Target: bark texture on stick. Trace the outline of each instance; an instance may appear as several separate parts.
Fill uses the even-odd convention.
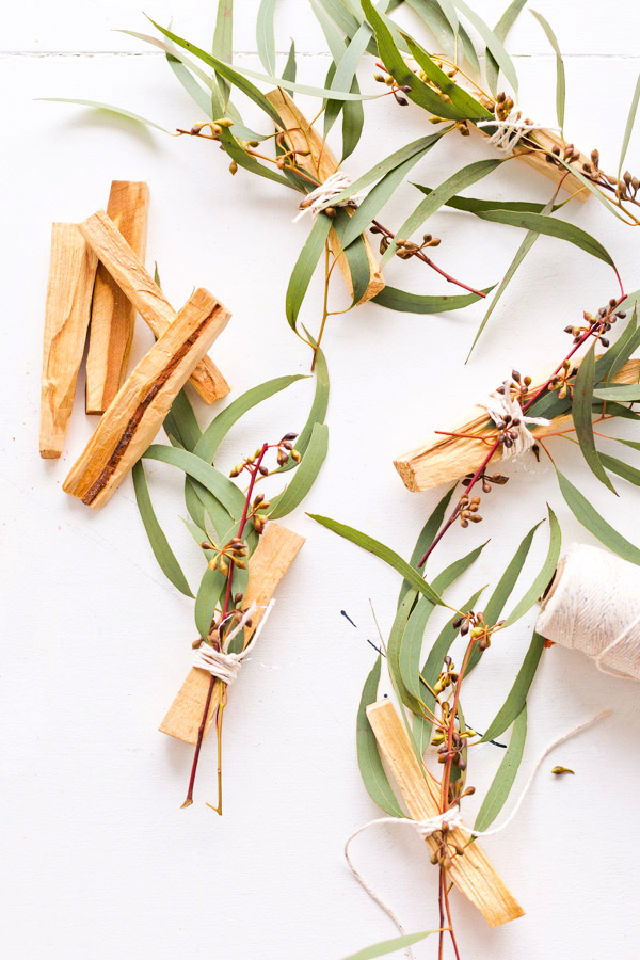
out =
[[[61,456],[66,431],[74,400],[78,373],[81,363],[90,315],[92,294],[97,263],[95,255],[85,241],[76,224],[56,223],[52,225],[50,267],[46,306],[39,445],[41,456],[46,459],[55,459]]]
[[[162,336],[175,319],[176,312],[145,268],[140,259],[130,247],[106,212],[98,211],[80,225],[82,234],[118,285],[157,337]],[[209,357],[205,356],[198,364],[190,378],[192,384],[205,403],[212,403],[228,394],[230,388],[222,374]]]
[[[475,471],[488,449],[481,439],[496,435],[496,429],[483,407],[473,407],[465,419],[447,428],[448,433],[471,434],[472,437],[431,435],[424,444],[402,455],[395,461],[395,465],[407,489],[413,492],[423,491],[445,482],[451,482]],[[548,425],[530,427],[533,435],[541,438],[570,427],[573,417],[569,414],[554,418]],[[637,383],[640,379],[640,360],[632,359],[626,363],[614,377],[616,383]],[[491,462],[500,461],[499,449]]]
[[[284,89],[277,88],[266,95],[286,125],[288,131],[285,138],[289,148],[309,151],[309,156],[296,156],[296,164],[321,182],[337,171],[339,165],[330,149]],[[370,268],[370,277],[367,289],[359,302],[366,302],[378,294],[385,286],[380,269],[379,262],[371,247],[368,237],[364,235],[364,241]],[[344,278],[351,295],[353,295],[353,289],[348,261],[345,255],[341,252],[342,246],[334,230],[330,230],[329,241],[332,252],[338,259],[337,264]]]
[[[431,774],[419,764],[406,731],[393,704],[386,700],[369,705],[367,715],[382,755],[395,780],[410,817],[416,820],[428,819],[441,813],[440,789]],[[524,911],[501,879],[477,842],[466,845],[470,836],[459,828],[450,831],[452,843],[465,848],[463,855],[454,857],[448,874],[456,887],[476,906],[491,927],[499,926],[523,915]],[[425,841],[432,851],[437,848],[437,840],[431,836]]]
[[[215,338],[226,325],[229,315],[223,306],[206,290],[199,288],[193,294],[175,320],[133,370],[102,417],[94,434],[66,479],[63,488],[68,493],[81,499],[86,505],[96,508],[104,505],[131,468],[140,458],[161,427],[175,397]]]
[[[99,263],[96,275],[91,312],[89,349],[86,364],[85,410],[87,414],[99,414],[105,411],[125,378],[129,359],[136,309],[103,264]],[[109,217],[141,262],[145,255],[149,193],[145,182],[112,180],[107,212]]]
[[[272,598],[279,583],[286,573],[304,543],[305,538],[271,521],[267,526],[250,561],[248,586],[242,603],[250,604],[254,602],[261,607],[266,606]],[[161,732],[195,746],[199,726],[201,722],[210,681],[210,673],[192,667],[159,728]],[[225,685],[218,680],[215,687],[207,719],[206,734],[225,691]],[[252,628],[245,628],[245,642],[249,641],[263,615],[260,609],[253,618]]]

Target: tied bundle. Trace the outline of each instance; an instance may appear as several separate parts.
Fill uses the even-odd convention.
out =
[[[540,635],[569,649],[577,650],[588,656],[602,672],[625,679],[640,680],[640,574],[636,566],[599,548],[584,544],[572,544],[560,560],[555,578],[543,602],[536,628]]]

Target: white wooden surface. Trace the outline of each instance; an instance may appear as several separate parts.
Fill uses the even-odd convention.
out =
[[[301,512],[287,521],[308,538],[257,650],[232,695],[225,723],[226,814],[219,820],[204,804],[214,787],[213,743],[203,755],[197,805],[180,812],[191,752],[155,729],[188,665],[192,605],[165,582],[149,551],[129,484],[96,516],[61,494],[61,481],[94,426],[78,404],[62,462],[45,464],[37,456],[39,375],[50,222],[79,219],[105,203],[111,178],[147,179],[151,192],[149,263],[157,259],[168,295],[180,304],[196,283],[211,287],[235,314],[214,353],[236,389],[307,366],[307,351],[288,331],[283,312],[285,282],[309,224],[292,225],[295,197],[247,175],[227,176],[225,159],[209,143],[170,139],[75,107],[34,101],[40,96],[79,96],[118,103],[173,127],[200,119],[161,59],[113,28],[147,29],[136,2],[16,4],[5,14],[0,65],[4,175],[3,217],[2,430],[4,632],[0,672],[3,953],[28,960],[110,960],[114,956],[201,960],[336,960],[359,947],[393,935],[392,927],[349,877],[341,857],[345,835],[377,813],[361,785],[354,755],[355,708],[372,655],[364,637],[375,638],[369,597],[385,630],[392,616],[398,581],[383,565],[314,525]],[[406,554],[436,495],[408,495],[394,472],[391,458],[490,387],[513,365],[534,372],[566,347],[562,327],[616,292],[606,267],[557,242],[540,240],[505,297],[471,365],[461,364],[482,309],[435,317],[407,317],[371,306],[334,320],[325,341],[332,378],[330,458],[304,508],[347,520]],[[491,854],[527,910],[526,918],[492,932],[462,902],[455,900],[463,957],[474,960],[632,958],[637,955],[638,731],[637,689],[599,675],[579,657],[555,647],[546,654],[532,694],[526,764],[562,729],[608,705],[616,716],[550,758],[511,830],[490,841]],[[567,131],[584,150],[596,145],[613,169],[637,70],[638,6],[627,0],[592,8],[538,0],[567,53]],[[518,473],[507,487],[485,499],[483,526],[453,533],[436,557],[438,567],[489,536],[483,556],[453,592],[460,599],[497,576],[526,529],[543,515],[546,498],[557,508],[567,539],[589,539],[563,508],[549,468]],[[414,836],[380,830],[359,840],[355,857],[413,930],[436,926],[434,873]],[[519,232],[442,213],[434,221],[440,263],[480,286],[498,280],[520,239]],[[480,728],[487,723],[523,654],[534,613],[493,646],[467,689],[467,716]],[[554,114],[554,64],[537,23],[524,13],[512,37],[526,110],[551,124]],[[384,102],[369,107],[366,135],[347,168],[355,174],[422,131],[422,114]],[[228,463],[259,441],[299,427],[312,385],[304,383],[243,422],[223,451]],[[328,61],[307,5],[283,0],[278,13],[279,51],[295,36],[303,78],[320,83]],[[631,290],[640,286],[637,233],[618,224],[593,202],[572,215],[608,245]],[[620,502],[588,480],[571,446],[557,448],[562,463],[633,541],[640,541],[636,490],[620,482]],[[181,557],[194,555],[181,522],[180,483],[168,467],[149,467],[160,510]],[[207,46],[211,6],[197,0],[176,5],[158,0],[147,11]],[[414,180],[432,185],[487,148],[461,140],[444,144],[416,170]],[[545,200],[549,185],[513,168],[481,184],[478,195]],[[255,65],[253,30],[257,1],[243,0],[237,20],[238,62]],[[443,291],[433,276],[398,261],[388,268],[390,281],[427,292]],[[500,757],[489,745],[474,755],[471,779],[483,792]],[[384,214],[393,226],[416,200],[407,186]],[[316,323],[321,291],[315,286],[304,313],[305,322]],[[576,768],[576,777],[552,778],[552,761]],[[488,21],[497,19],[503,0],[482,3]],[[640,165],[640,143],[635,136],[628,155],[631,169]],[[359,634],[339,615],[344,607],[359,626]],[[149,342],[140,324],[135,354]],[[416,948],[416,957],[433,957],[429,944]]]

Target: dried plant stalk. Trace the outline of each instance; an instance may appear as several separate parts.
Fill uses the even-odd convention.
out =
[[[279,583],[286,573],[304,543],[304,537],[271,521],[266,528],[250,561],[248,586],[243,600],[244,604],[256,603],[260,607],[266,606],[272,598]],[[210,681],[210,674],[203,670],[191,669],[159,728],[161,732],[195,746],[199,727],[201,723]],[[207,731],[226,689],[223,683],[217,681],[214,691],[206,724]],[[262,616],[262,610],[258,610],[253,618],[252,628],[245,628],[245,643],[249,641]]]
[[[496,433],[494,425],[488,426],[489,420],[487,412],[481,406],[475,406],[463,421],[448,429],[448,433],[472,436],[457,436],[434,434],[422,445],[400,456],[394,463],[407,489],[413,492],[420,492],[443,483],[455,480],[475,471],[486,447],[482,442],[482,438]],[[534,436],[543,438],[571,426],[572,416],[568,414],[552,419],[548,425],[530,427]],[[613,379],[618,383],[636,383],[640,378],[640,359],[632,359],[623,366]],[[500,449],[492,459],[500,460]]]
[[[91,301],[97,264],[96,256],[85,241],[76,224],[56,223],[52,226],[50,265],[46,307],[39,444],[40,454],[44,459],[55,459],[61,456],[66,431],[74,400],[78,373],[81,364],[91,308]]]
[[[531,132],[530,139],[535,141],[541,149],[535,149],[521,143],[516,145],[513,151],[515,155],[522,158],[525,163],[552,180],[561,183],[563,190],[575,195],[575,199],[584,203],[589,199],[591,193],[578,178],[563,166],[548,160],[546,154],[551,153],[556,149],[562,154],[566,145],[559,133],[545,129],[537,129]],[[580,154],[578,158],[569,164],[581,172],[582,165],[590,162],[587,156]],[[479,127],[480,132],[485,136],[491,136],[484,129]]]
[[[98,264],[92,301],[89,347],[86,365],[85,409],[87,414],[101,414],[106,410],[125,378],[129,359],[136,311],[134,306],[103,264]],[[107,212],[116,227],[139,259],[143,262],[145,253],[149,194],[147,184],[143,182],[114,180],[111,185]]]
[[[267,93],[267,97],[273,105],[286,125],[287,132],[285,137],[288,149],[308,151],[308,155],[296,155],[296,164],[312,176],[323,182],[338,169],[339,164],[328,146],[308,121],[289,95],[281,87]],[[368,239],[365,234],[364,241],[370,268],[370,277],[366,291],[359,302],[364,303],[378,294],[384,287],[384,280],[381,273],[378,260],[372,249]],[[346,256],[341,252],[342,246],[334,230],[329,233],[329,242],[333,255],[337,257],[337,263],[352,296],[353,290],[350,270]]]
[[[213,341],[226,325],[230,314],[207,290],[199,288],[192,295],[175,320],[133,370],[101,419],[96,431],[66,479],[62,488],[68,493],[81,499],[86,505],[96,508],[104,505],[131,468],[140,458],[160,428],[173,400]]]
[[[110,274],[152,330],[156,337],[162,336],[176,317],[176,311],[163,295],[159,287],[148,273],[139,258],[119,232],[116,226],[104,211],[98,211],[79,225],[82,233]],[[191,375],[191,383],[205,402],[212,403],[228,394],[229,387],[223,375],[210,359],[204,356]]]
[[[411,818],[418,820],[427,819],[440,813],[440,789],[431,774],[419,764],[406,731],[394,706],[390,701],[386,700],[369,705],[367,715],[382,755],[392,774]],[[479,910],[490,926],[496,927],[523,915],[524,911],[499,876],[477,842],[468,844],[469,834],[459,829],[452,829],[450,833],[451,844],[466,848],[461,856],[455,856],[447,872],[454,884]],[[425,841],[432,850],[437,849],[437,840],[431,836]]]

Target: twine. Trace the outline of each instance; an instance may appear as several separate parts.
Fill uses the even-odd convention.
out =
[[[541,128],[541,124],[533,124],[522,119],[523,115],[515,106],[504,120],[499,119],[497,115],[498,105],[494,109],[494,120],[479,121],[475,124],[480,128],[488,127],[496,129],[489,138],[489,143],[501,150],[511,154],[522,139],[530,132]]]
[[[601,672],[623,679],[640,681],[640,577],[637,566],[597,547],[583,544],[573,544],[560,560],[553,584],[544,600],[536,625],[536,631],[543,637],[587,655]]]
[[[293,222],[297,222],[309,211],[316,215],[322,211],[328,204],[339,207],[358,207],[360,200],[358,196],[346,197],[332,204],[331,201],[341,193],[351,187],[353,182],[352,178],[340,171],[336,171],[314,190],[307,194],[300,204],[300,213],[295,217]]]
[[[446,827],[450,829],[460,829],[468,833],[470,840],[480,837],[486,837],[498,834],[509,826],[519,811],[530,790],[535,777],[548,754],[567,740],[572,738],[610,715],[613,711],[606,709],[565,732],[547,746],[532,767],[524,787],[506,819],[499,826],[483,831],[472,830],[463,823],[460,804],[443,813],[420,820],[398,817],[385,817],[373,819],[357,829],[350,835],[345,844],[344,853],[347,864],[353,877],[376,905],[389,917],[401,936],[405,935],[405,930],[398,916],[356,868],[351,857],[350,848],[354,839],[373,826],[381,824],[394,824],[413,827],[422,842]],[[410,947],[404,952],[407,957],[414,958]]]
[[[245,649],[238,653],[230,653],[223,650],[216,650],[211,644],[204,642],[192,652],[192,667],[209,672],[213,676],[219,679],[229,687],[237,680],[242,663],[259,638],[260,633],[270,614],[275,603],[275,598],[265,607],[260,607],[254,602],[245,610],[237,624],[231,629],[224,639],[227,646],[243,629],[258,609],[262,609],[264,612],[258,625],[251,638],[250,642]]]
[[[511,377],[503,382],[504,393],[493,392],[481,405],[485,408],[499,430],[505,426],[505,422],[511,434],[516,433],[513,442],[510,446],[504,443],[501,446],[501,458],[507,460],[516,458],[531,448],[536,442],[535,437],[528,428],[526,424],[547,425],[551,422],[547,418],[533,417],[525,415],[520,404],[515,398],[513,391],[518,386]]]

